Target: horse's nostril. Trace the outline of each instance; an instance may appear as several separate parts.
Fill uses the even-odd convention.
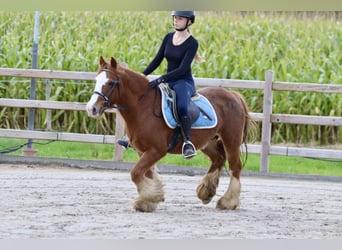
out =
[[[96,107],[94,106],[93,105],[92,111],[93,115],[96,115],[97,111]]]

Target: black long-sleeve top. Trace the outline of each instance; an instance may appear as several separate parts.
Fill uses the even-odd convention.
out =
[[[172,39],[175,32],[167,34],[164,38],[162,43],[155,57],[151,62],[147,68],[143,72],[143,74],[148,75],[154,71],[161,63],[165,56],[167,63],[167,73],[161,76],[161,80],[164,82],[175,81],[179,79],[186,78],[192,75],[191,68],[191,64],[196,54],[198,47],[198,42],[192,35],[180,45],[173,45]]]

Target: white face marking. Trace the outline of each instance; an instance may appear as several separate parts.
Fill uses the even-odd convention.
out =
[[[107,83],[109,79],[107,77],[106,72],[102,71],[96,78],[96,82],[94,91],[100,92],[101,93],[102,91],[102,87]],[[93,94],[88,102],[86,106],[86,108],[88,112],[88,114],[90,114],[93,106],[96,102],[99,96],[100,95],[94,94]]]

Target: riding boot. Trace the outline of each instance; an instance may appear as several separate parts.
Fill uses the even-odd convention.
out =
[[[194,145],[192,144],[191,139],[191,122],[189,117],[181,117],[180,120],[180,124],[182,129],[184,141],[183,143],[182,150],[183,157],[186,159],[189,159],[195,156],[196,154],[196,150]]]
[[[126,139],[120,139],[116,142],[123,147],[124,149],[128,149],[126,148],[130,147],[130,144],[128,140]]]

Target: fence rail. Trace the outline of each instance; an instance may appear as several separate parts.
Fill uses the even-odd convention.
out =
[[[257,113],[249,112],[253,120],[262,122],[262,139],[260,145],[248,144],[248,152],[261,154],[260,163],[260,172],[268,172],[269,164],[269,154],[293,156],[342,159],[342,150],[325,150],[317,148],[307,148],[271,146],[271,129],[273,123],[283,123],[315,125],[342,126],[342,117],[326,116],[315,116],[284,114],[272,114],[273,94],[274,91],[298,91],[328,93],[342,93],[342,85],[332,84],[297,83],[283,82],[274,82],[274,73],[268,70],[265,81],[238,80],[226,79],[200,78],[195,78],[195,82],[198,87],[219,86],[229,88],[264,90],[264,100],[263,113]],[[124,133],[124,123],[120,116],[117,114],[115,135],[97,135],[73,133],[46,131],[39,131],[8,129],[0,129],[0,137],[50,140],[71,141],[112,144],[116,142],[116,138],[122,137]],[[0,68],[0,76],[30,78],[56,79],[93,81],[97,73],[91,72],[58,71],[44,70],[22,69]],[[41,100],[31,100],[0,98],[0,106],[7,107],[29,108],[42,109],[53,109],[85,111],[85,103]],[[121,147],[116,147],[114,153],[114,161],[118,161],[122,160],[123,153]],[[116,112],[114,109],[107,112]],[[151,76],[152,79],[157,76]]]

